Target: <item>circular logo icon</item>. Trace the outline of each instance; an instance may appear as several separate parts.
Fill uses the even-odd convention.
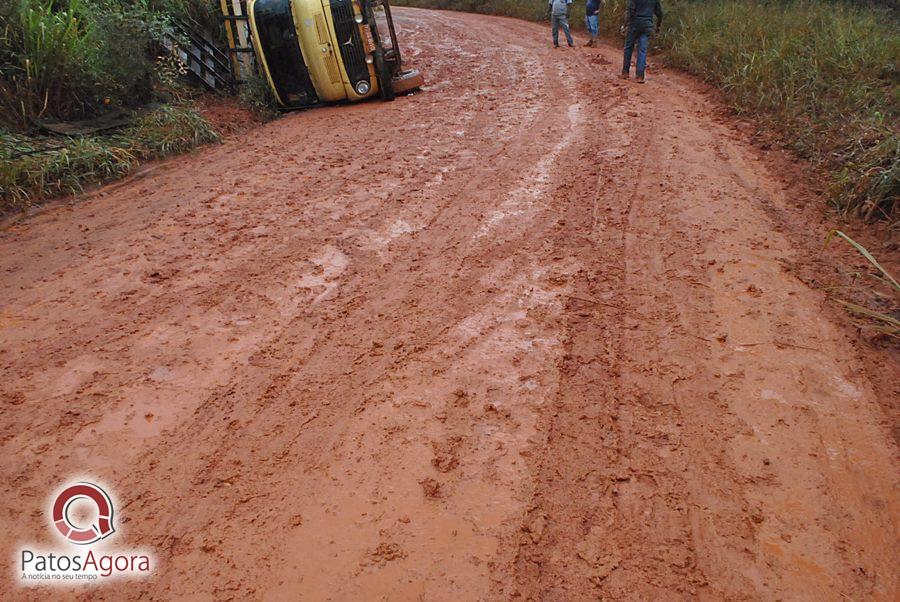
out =
[[[103,489],[93,483],[81,482],[68,487],[59,494],[54,502],[52,512],[52,519],[57,529],[69,542],[84,545],[92,543],[109,536],[114,532],[113,521],[113,506],[109,496]],[[85,526],[76,525],[69,517],[69,511],[72,504],[80,500],[88,500],[96,506],[97,514],[96,524]]]

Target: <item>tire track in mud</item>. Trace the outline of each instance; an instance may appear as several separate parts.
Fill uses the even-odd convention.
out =
[[[535,492],[519,536],[515,583],[505,596],[552,600],[593,599],[623,572],[639,572],[647,581],[613,593],[648,598],[670,595],[702,581],[695,569],[694,553],[686,520],[685,488],[677,473],[684,468],[670,459],[665,464],[641,454],[641,442],[648,438],[660,447],[677,436],[680,419],[674,401],[627,379],[634,351],[648,352],[657,341],[629,341],[636,306],[624,304],[624,298],[641,300],[632,282],[634,214],[642,182],[648,179],[648,163],[654,163],[653,124],[636,122],[635,107],[647,104],[616,89],[612,102],[593,101],[590,112],[603,117],[591,129],[602,132],[616,132],[582,150],[581,157],[591,163],[592,178],[567,177],[575,183],[559,205],[565,225],[557,239],[558,252],[573,253],[581,266],[567,308],[565,353],[559,364],[559,393],[544,429],[547,439],[537,456]],[[656,295],[651,306],[661,310],[663,298]],[[651,565],[658,565],[657,575],[648,574]],[[621,123],[629,123],[627,133],[621,133]]]
[[[779,242],[764,243],[758,233],[770,229],[754,197],[767,193],[769,203],[779,203],[777,192],[760,184],[723,131],[701,124],[695,107],[678,94],[660,98],[628,91],[628,100],[604,109],[601,144],[591,151],[612,159],[594,167],[611,188],[582,186],[563,208],[567,227],[589,229],[596,237],[573,238],[570,232],[557,243],[566,251],[578,253],[582,266],[567,313],[566,352],[559,365],[559,394],[543,430],[548,435],[536,456],[534,495],[520,529],[514,580],[500,580],[502,597],[549,600],[604,599],[767,599],[778,598],[831,599],[837,586],[845,598],[860,593],[887,600],[898,586],[882,555],[888,542],[867,527],[873,520],[896,524],[896,506],[876,519],[890,495],[892,450],[883,431],[873,437],[883,449],[875,452],[861,437],[852,453],[868,455],[878,484],[832,462],[819,463],[823,445],[818,435],[800,444],[800,433],[813,431],[809,403],[800,402],[801,412],[771,406],[771,399],[786,405],[791,387],[801,400],[819,360],[805,350],[763,375],[740,341],[773,338],[776,348],[792,350],[800,337],[803,350],[835,344],[830,328],[811,331],[789,311],[768,336],[778,295],[797,295],[797,283],[780,269],[780,254],[790,252]],[[844,488],[833,481],[850,482],[880,502],[858,504],[857,535],[837,527],[834,495]],[[870,396],[855,419],[880,432],[878,403]],[[853,386],[817,394],[839,399],[864,396]],[[730,214],[696,201],[698,191],[727,207]],[[792,501],[775,502],[771,492],[788,487]],[[661,75],[671,92],[685,93],[681,83]],[[619,154],[623,125],[628,152]],[[829,486],[794,485],[831,479]],[[752,381],[779,383],[758,388]],[[799,373],[793,365],[808,363]]]

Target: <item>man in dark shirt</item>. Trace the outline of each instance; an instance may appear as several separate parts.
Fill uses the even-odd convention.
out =
[[[620,76],[623,79],[628,79],[633,51],[637,44],[636,75],[636,81],[644,84],[647,52],[649,37],[654,28],[654,15],[656,19],[655,29],[659,30],[663,16],[660,0],[628,0],[626,8],[626,23],[627,31],[624,52],[623,70]]]
[[[590,40],[585,45],[592,47],[596,45],[599,32],[599,12],[600,8],[603,4],[603,0],[587,0],[586,4],[585,13],[586,14],[585,21],[587,30],[590,36]]]

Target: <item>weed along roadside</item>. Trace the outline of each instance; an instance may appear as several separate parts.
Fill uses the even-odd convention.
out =
[[[142,162],[185,152],[203,144],[220,141],[221,137],[209,122],[191,104],[156,108],[140,116],[128,127],[115,134],[64,138],[42,136],[33,137],[0,131],[0,187],[5,211],[25,208],[46,198],[81,193],[87,185],[103,183],[125,176]]]

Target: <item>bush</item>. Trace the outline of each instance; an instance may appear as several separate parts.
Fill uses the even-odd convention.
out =
[[[66,119],[91,116],[105,106],[135,106],[151,99],[155,77],[154,62],[160,42],[169,30],[168,15],[153,8],[149,0],[11,0],[0,5],[0,118],[8,126],[26,127],[31,118],[51,116]],[[188,12],[185,3],[169,2],[181,6],[182,13]]]
[[[165,106],[145,114],[130,129],[125,131],[122,136],[127,142],[126,146],[139,159],[154,159],[187,151],[205,143],[218,142],[222,139],[208,121],[189,105],[179,107]]]
[[[161,41],[171,33],[170,14],[218,25],[216,18],[217,4],[203,0],[0,0],[0,125],[5,124],[7,129],[0,129],[0,213],[25,206],[41,198],[81,192],[83,185],[107,181],[128,174],[139,162],[189,150],[198,145],[219,140],[219,136],[205,119],[183,100],[190,95],[178,79],[186,71],[178,59],[162,51]],[[51,117],[68,119],[92,116],[106,106],[135,106],[154,99],[176,103],[144,114],[129,128],[113,135],[78,138],[37,138],[11,132],[24,130],[34,118]]]
[[[214,38],[223,45],[225,45],[224,27],[221,22],[221,10],[219,0],[139,0],[146,1],[147,9],[158,14],[175,16],[188,21],[193,21],[206,31],[213,34]]]
[[[96,101],[97,75],[95,71],[101,53],[82,19],[84,7],[79,0],[73,0],[66,6],[59,6],[52,0],[14,0],[0,11],[0,29],[2,33],[0,61],[0,101],[3,105],[6,120],[26,123],[28,117],[51,111],[58,114],[80,115],[84,106]]]
[[[151,99],[156,77],[154,61],[163,39],[170,27],[166,16],[150,10],[144,2],[127,4],[114,0],[91,0],[90,32],[100,50],[96,66],[104,91],[104,99],[112,104],[133,106]]]
[[[52,144],[48,141],[37,141],[7,132],[0,132],[0,215],[9,210],[23,208],[35,200],[46,197],[80,192],[84,183],[110,180],[127,174],[136,162],[136,158],[127,148],[105,145],[93,138],[68,140],[46,152],[41,152],[41,146]]]

